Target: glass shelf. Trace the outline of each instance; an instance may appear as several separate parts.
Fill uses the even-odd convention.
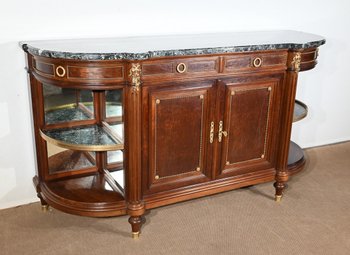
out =
[[[305,104],[298,100],[295,100],[294,110],[293,121],[294,122],[296,122],[306,117],[308,112],[308,108]]]
[[[95,125],[90,126],[71,128],[66,128],[47,130],[41,130],[41,135],[43,139],[58,146],[65,148],[74,150],[87,151],[104,151],[119,150],[124,149],[124,144],[119,142],[114,138],[108,134],[103,127]]]

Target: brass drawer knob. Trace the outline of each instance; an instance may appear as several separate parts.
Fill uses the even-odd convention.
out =
[[[57,66],[56,69],[56,75],[59,77],[64,77],[66,73],[66,72],[65,68],[61,66]]]
[[[178,73],[182,73],[186,72],[187,68],[186,64],[184,63],[180,63],[176,66],[176,70]]]
[[[253,62],[253,66],[256,67],[260,67],[262,64],[262,59],[258,57],[254,59]]]

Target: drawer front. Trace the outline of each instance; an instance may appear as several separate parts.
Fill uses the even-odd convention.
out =
[[[286,52],[277,52],[279,53],[273,52],[275,53],[258,53],[238,54],[234,56],[225,57],[224,64],[224,72],[227,73],[258,71],[268,69],[286,69],[288,53]]]
[[[124,68],[120,65],[114,65],[110,66],[103,67],[83,66],[67,66],[67,78],[70,79],[84,79],[88,80],[99,79],[105,80],[103,79],[123,79]]]
[[[98,80],[111,79],[124,79],[124,69],[123,65],[114,65],[100,66],[86,65],[88,66],[81,65],[77,66],[71,65],[64,63],[56,63],[58,64],[44,62],[42,61],[36,60],[33,65],[36,71],[40,74],[46,76],[54,77],[64,79],[72,79],[93,80],[100,79]]]
[[[38,80],[44,83],[50,83],[64,87],[64,86],[85,87],[90,86],[91,89],[102,89],[123,84],[126,79],[125,74],[126,63],[119,61],[87,61],[83,60],[79,61],[69,61],[58,59],[54,59],[39,57],[34,57],[32,61],[32,71]]]
[[[177,77],[192,75],[197,75],[217,74],[219,69],[219,64],[218,57],[203,57],[199,58],[183,58],[179,59],[167,60],[147,61],[142,64],[142,73],[144,80],[151,76],[164,77],[164,76]]]

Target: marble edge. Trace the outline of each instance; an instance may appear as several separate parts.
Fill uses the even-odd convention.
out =
[[[276,50],[282,49],[297,50],[318,47],[326,43],[326,39],[314,41],[301,44],[299,43],[266,44],[260,45],[231,46],[225,47],[202,48],[194,49],[186,49],[164,50],[160,50],[137,53],[126,53],[128,52],[120,53],[78,53],[44,50],[33,47],[24,42],[19,43],[24,51],[36,56],[60,59],[83,60],[144,60],[162,57],[187,56],[196,55],[217,54],[226,53],[249,52],[253,51]]]

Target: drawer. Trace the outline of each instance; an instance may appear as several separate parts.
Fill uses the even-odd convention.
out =
[[[108,65],[80,65],[76,65],[68,63],[49,63],[38,60],[33,61],[33,66],[38,73],[42,75],[47,76],[64,79],[96,80],[96,79],[100,80],[111,79],[116,80],[124,78],[124,69],[123,65],[114,64]]]
[[[67,69],[67,78],[70,79],[82,79],[87,80],[100,79],[104,80],[105,79],[123,79],[124,69],[122,65],[114,65],[99,67],[101,66],[69,66],[68,64]]]
[[[219,68],[219,64],[218,57],[202,57],[200,58],[184,58],[171,60],[167,60],[145,61],[142,65],[142,73],[143,77],[152,76],[168,76],[166,75],[174,76],[178,76],[198,74],[214,74],[218,73]]]
[[[287,52],[275,52],[271,53],[250,53],[238,54],[233,56],[225,57],[224,62],[224,72],[237,72],[252,71],[256,70],[257,71],[267,69],[286,69],[287,59],[288,55]]]
[[[36,79],[42,83],[47,83],[62,87],[71,87],[85,89],[85,88],[97,90],[110,89],[113,87],[118,88],[125,85],[126,68],[127,64],[120,61],[99,61],[77,60],[71,60],[53,59],[35,56],[31,60],[31,70]]]

